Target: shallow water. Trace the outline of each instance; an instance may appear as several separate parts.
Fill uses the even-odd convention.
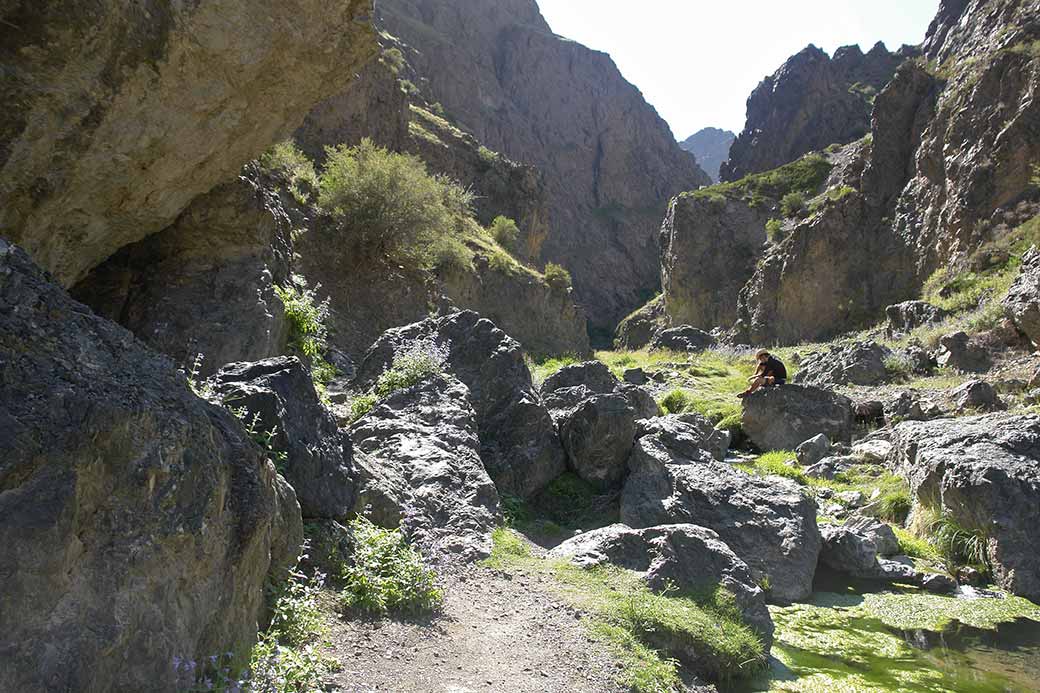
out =
[[[810,603],[771,608],[777,631],[768,674],[738,685],[719,688],[726,693],[748,693],[752,691],[776,691],[845,693],[878,692],[935,693],[951,691],[962,693],[1040,692],[1040,610],[1023,600],[970,600],[926,595],[908,590],[904,592],[889,591],[865,595],[851,592],[817,592]],[[900,628],[891,624],[926,623],[926,628]],[[974,623],[967,626],[951,614]]]

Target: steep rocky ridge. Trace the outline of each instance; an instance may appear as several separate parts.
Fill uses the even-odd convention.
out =
[[[693,154],[697,159],[698,163],[714,182],[718,182],[721,165],[728,160],[730,147],[737,136],[730,131],[712,127],[706,127],[679,143],[681,148]]]
[[[907,46],[893,54],[880,42],[865,54],[856,45],[837,48],[832,58],[814,45],[810,45],[790,58],[772,75],[764,79],[747,99],[747,124],[730,149],[728,159],[720,166],[721,180],[733,181],[752,173],[773,169],[812,151],[821,149],[833,143],[845,144],[861,137],[869,131],[874,96],[885,86],[900,63],[915,52]]]
[[[5,236],[24,246],[39,263],[67,287],[123,246],[169,226],[193,198],[232,178],[243,164],[292,131],[315,102],[342,89],[376,49],[370,22],[371,0],[352,0],[333,4],[311,1],[245,3],[238,0],[186,3],[155,0],[128,9],[118,2],[91,3],[61,2],[42,8],[32,3],[4,3],[0,8],[0,63],[5,65],[0,98],[7,106],[0,135],[0,225]]]
[[[874,100],[870,136],[841,148],[828,147],[825,156],[831,168],[824,178],[792,188],[803,195],[808,208],[784,210],[779,203],[786,190],[762,190],[762,181],[791,178],[788,166],[679,197],[673,204],[664,228],[662,274],[668,318],[674,325],[685,321],[704,328],[733,326],[737,341],[763,343],[823,340],[881,319],[885,306],[917,296],[926,278],[943,265],[963,270],[969,255],[983,244],[1000,239],[1040,197],[1040,191],[1032,181],[1040,151],[1033,133],[1040,122],[1040,101],[1035,96],[1040,60],[1035,2],[1007,1],[976,3],[944,3],[924,44],[924,56],[904,62]],[[740,239],[761,240],[764,218],[775,226],[768,244],[740,243]],[[718,278],[718,266],[735,268],[733,274]],[[717,203],[729,206],[724,215],[711,213]],[[734,288],[740,286],[733,325]]]
[[[680,150],[666,126],[633,86],[624,80],[609,57],[553,35],[533,0],[447,2],[443,0],[386,0],[378,4],[379,25],[417,51],[408,57],[421,79],[418,86],[429,100],[441,102],[454,121],[491,149],[539,169],[544,174],[551,214],[549,235],[541,249],[541,259],[559,262],[573,272],[577,296],[589,312],[593,330],[612,329],[621,318],[648,298],[658,286],[656,228],[669,196],[681,190],[710,182],[690,155]]]

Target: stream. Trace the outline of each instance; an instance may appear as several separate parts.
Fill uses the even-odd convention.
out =
[[[769,607],[777,629],[768,672],[752,680],[719,688],[724,693],[774,691],[845,693],[890,692],[905,693],[1022,693],[1040,691],[1040,608],[1024,599],[966,588],[957,596],[932,595],[912,589],[871,590],[863,585],[819,584],[810,601],[786,607]]]

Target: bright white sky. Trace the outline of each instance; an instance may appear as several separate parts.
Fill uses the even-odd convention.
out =
[[[839,46],[858,43],[865,52],[880,39],[892,51],[904,44],[919,44],[940,2],[933,0],[693,0],[537,0],[544,15],[554,32],[611,55],[624,75],[660,113],[680,141],[707,125],[739,132],[744,126],[746,99],[755,86],[793,54],[812,43],[831,54]]]

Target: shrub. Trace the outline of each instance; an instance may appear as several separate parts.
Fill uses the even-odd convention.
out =
[[[313,193],[318,187],[319,181],[313,162],[289,139],[276,144],[259,158],[261,168],[272,174],[283,176],[288,180],[290,193],[301,204],[306,204]]]
[[[780,206],[782,214],[786,217],[792,217],[801,214],[806,208],[806,204],[804,196],[799,192],[791,192],[784,195],[781,200]]]
[[[804,194],[811,194],[824,183],[832,167],[825,157],[819,154],[811,153],[798,160],[769,171],[749,175],[737,181],[721,183],[684,194],[699,198],[717,198],[723,200],[727,197],[739,197],[749,202],[750,206],[758,206],[767,198],[778,199],[791,192],[800,192]]]
[[[571,288],[572,284],[572,279],[570,273],[560,265],[550,262],[545,266],[544,276],[547,283],[552,289],[559,291],[565,291]]]
[[[951,566],[970,565],[983,567],[988,566],[988,537],[980,530],[973,530],[966,528],[949,516],[941,515],[932,521],[928,528],[930,540],[940,554]]]
[[[421,554],[405,541],[399,530],[389,530],[377,527],[365,517],[359,516],[350,523],[355,545],[353,563],[344,567],[342,578],[344,586],[340,599],[342,608],[376,614],[395,613],[417,614],[439,610],[444,596],[435,584],[436,574],[424,565]]]
[[[519,237],[519,229],[515,221],[509,218],[499,215],[492,222],[489,228],[491,235],[498,244],[507,249],[513,250]]]
[[[386,397],[394,392],[411,386],[432,375],[441,373],[448,354],[445,348],[429,340],[417,340],[395,355],[392,366],[378,377],[375,387],[375,395],[380,398]]]
[[[329,298],[320,303],[315,303],[315,293],[306,287],[305,279],[294,275],[293,283],[285,287],[274,286],[275,292],[283,304],[286,317],[290,325],[289,349],[304,359],[310,366],[312,379],[320,394],[324,394],[324,385],[337,376],[337,370],[323,357],[327,347],[327,333],[326,322],[329,310]]]
[[[340,232],[362,252],[371,256],[384,256],[411,266],[420,265],[426,258],[425,250],[431,239],[450,230],[453,213],[458,213],[462,200],[461,187],[449,185],[445,179],[429,175],[423,162],[414,156],[390,152],[364,139],[358,146],[327,148],[328,160],[320,182],[319,205],[337,221]]]
[[[390,68],[395,75],[403,69],[406,63],[405,58],[401,50],[396,47],[390,47],[382,52],[382,59]]]
[[[374,394],[361,394],[353,397],[350,404],[351,418],[352,422],[356,421],[371,411],[377,403],[378,399]]]
[[[666,414],[679,414],[687,411],[691,403],[692,397],[688,391],[678,388],[669,391],[660,401],[659,404]]]
[[[777,242],[780,238],[782,231],[782,222],[778,219],[773,218],[766,221],[765,228],[768,239],[772,242]]]

